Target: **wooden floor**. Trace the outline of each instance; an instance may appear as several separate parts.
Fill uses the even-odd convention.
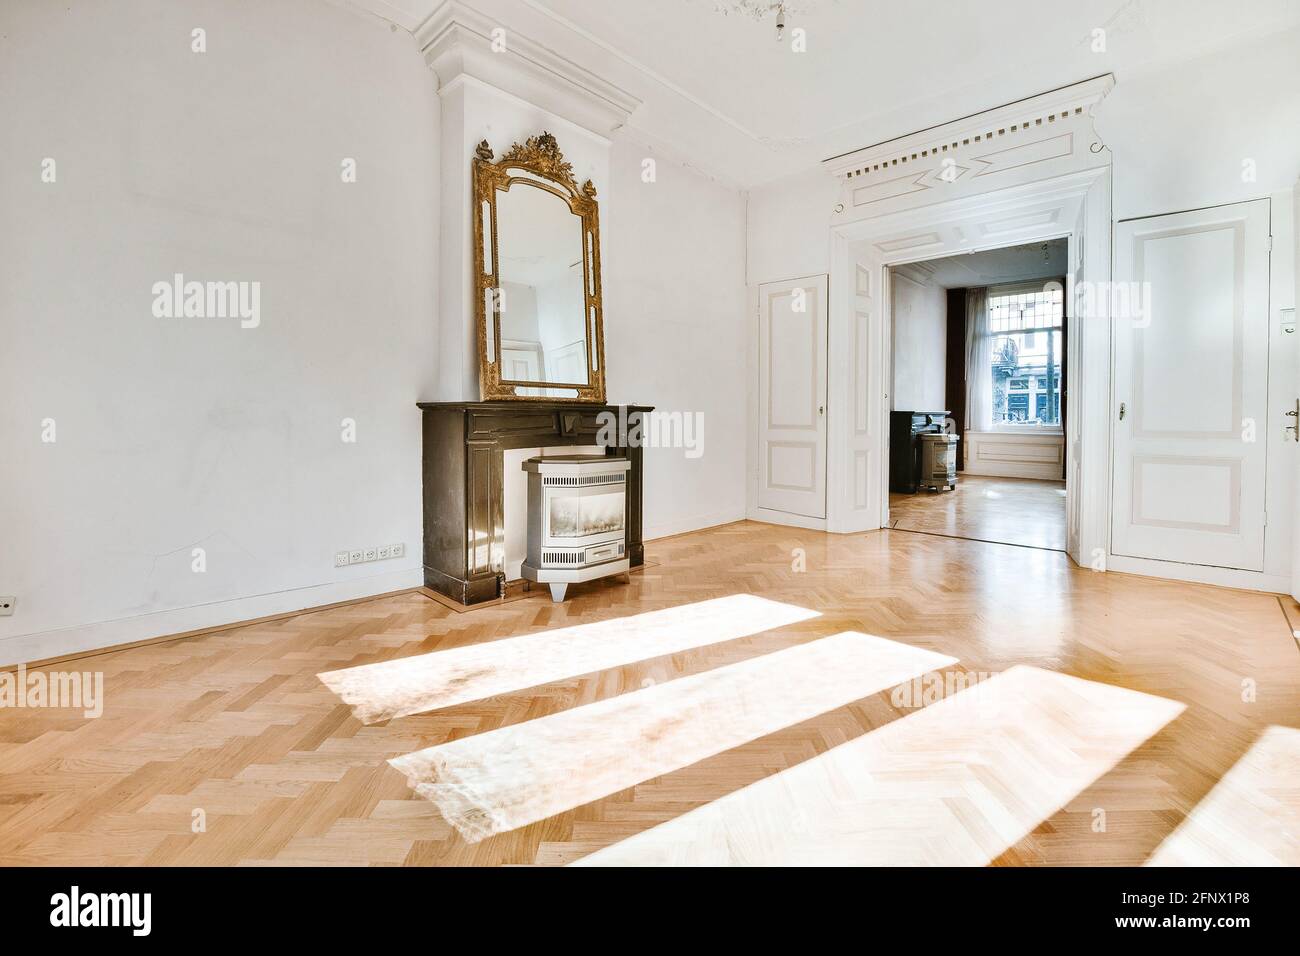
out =
[[[890,493],[890,527],[903,530],[1064,551],[1066,547],[1066,505],[1064,481],[1057,481],[961,475],[954,490],[939,492],[922,491],[914,495]]]
[[[855,862],[1016,864],[1300,863],[1300,754],[1300,653],[1277,596],[1079,570],[1061,553],[893,531],[843,536],[744,522],[648,544],[655,566],[622,581],[576,586],[562,606],[543,595],[460,614],[416,592],[194,638],[114,652],[59,666],[104,671],[107,703],[99,720],[56,709],[0,709],[0,864],[362,864],[407,865],[670,861],[759,862],[840,860],[850,849]],[[471,845],[386,760],[455,739],[471,749],[473,736],[652,687],[671,698],[674,678],[708,672],[853,630],[959,660],[946,673],[984,679],[936,703],[885,690],[823,712],[638,784]],[[819,613],[779,628],[638,662],[367,726],[316,675],[321,672],[685,605],[747,593]],[[789,713],[817,704],[815,683],[802,681]],[[691,746],[707,746],[708,727],[695,726]],[[854,821],[870,821],[869,841]]]

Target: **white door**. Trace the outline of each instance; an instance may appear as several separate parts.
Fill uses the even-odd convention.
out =
[[[1257,571],[1263,568],[1266,445],[1270,435],[1267,413],[1269,258],[1269,202],[1263,200],[1117,223],[1113,299],[1115,343],[1113,553],[1120,555]]]
[[[759,285],[759,507],[816,518],[826,517],[825,449],[826,445],[827,348],[827,279],[825,275],[790,281]]]
[[[588,367],[586,357],[586,342],[582,338],[566,345],[550,348],[544,352],[547,382],[587,384]]]

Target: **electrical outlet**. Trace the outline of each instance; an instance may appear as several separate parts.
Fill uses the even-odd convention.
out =
[[[356,564],[403,557],[405,549],[403,543],[346,551],[340,551],[335,554],[335,567],[341,567]]]
[[[14,608],[16,601],[16,596],[0,596],[0,616],[11,616],[14,612]]]

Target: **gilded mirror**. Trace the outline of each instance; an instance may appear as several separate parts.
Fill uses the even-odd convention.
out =
[[[480,390],[482,399],[605,401],[599,236],[595,189],[589,179],[579,188],[552,135],[546,132],[514,145],[497,161],[486,141],[479,144],[473,163],[475,278],[480,360]]]

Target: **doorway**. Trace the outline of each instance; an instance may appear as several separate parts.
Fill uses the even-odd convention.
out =
[[[1067,503],[1064,426],[1067,419],[1067,240],[1060,237],[889,267],[888,371],[890,407],[886,428],[890,467],[884,528],[1062,551],[1067,547]]]

